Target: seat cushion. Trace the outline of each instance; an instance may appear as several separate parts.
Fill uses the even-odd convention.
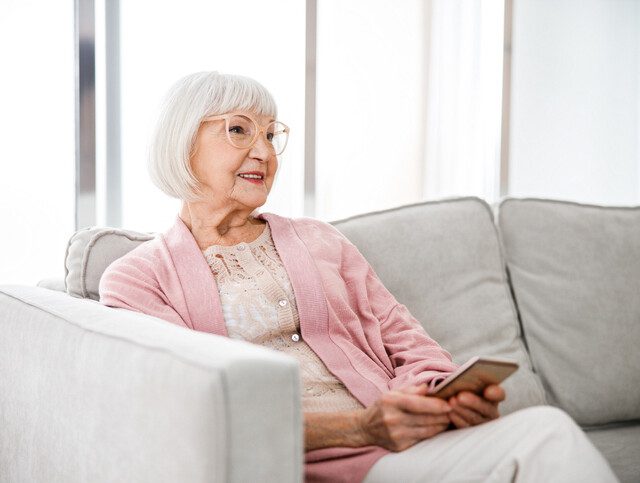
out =
[[[601,428],[587,429],[586,434],[592,442],[603,454],[622,483],[637,483],[640,479],[640,420],[632,423]]]
[[[499,223],[512,283],[532,361],[546,388],[550,403],[565,409],[580,425],[594,425],[617,421],[640,419],[640,286],[640,208],[618,208],[594,206],[559,201],[528,199],[506,199],[499,208]]]
[[[520,336],[519,325],[507,282],[497,234],[490,207],[479,198],[461,198],[435,202],[427,202],[359,216],[334,222],[335,226],[356,245],[389,290],[422,324],[428,334],[453,356],[454,362],[461,364],[476,354],[505,357],[517,360],[521,366],[504,384],[508,399],[501,406],[501,412],[505,414],[524,407],[546,403],[543,390],[537,377],[532,371],[529,359]]]
[[[77,231],[69,240],[65,256],[65,282],[67,294],[77,297],[99,300],[98,286],[101,276],[110,263],[126,254],[140,244],[155,237],[156,233],[144,233],[128,230],[104,227],[91,227]]]

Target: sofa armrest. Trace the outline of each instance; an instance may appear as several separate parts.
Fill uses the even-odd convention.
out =
[[[64,293],[37,287],[2,285],[0,289],[0,476],[0,481],[80,481],[199,482],[211,481],[240,482],[253,481],[302,482],[303,468],[303,434],[297,361],[288,356],[253,344],[183,328],[157,318],[122,309],[109,308],[92,300],[75,298]]]

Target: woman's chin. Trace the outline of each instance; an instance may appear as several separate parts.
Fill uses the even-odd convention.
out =
[[[258,199],[255,198],[251,199],[243,200],[243,204],[248,207],[254,209],[256,209],[262,206],[266,203],[267,199],[267,197],[263,197]]]

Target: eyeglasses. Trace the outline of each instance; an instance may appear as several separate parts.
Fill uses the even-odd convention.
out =
[[[265,137],[267,141],[267,145],[271,147],[275,155],[281,154],[284,150],[287,144],[289,131],[289,127],[278,121],[273,121],[262,127],[258,126],[257,122],[253,119],[245,115],[229,113],[228,114],[204,117],[203,122],[225,119],[225,129],[227,141],[233,146],[240,149],[247,149],[253,146],[258,139],[261,133],[265,133]]]

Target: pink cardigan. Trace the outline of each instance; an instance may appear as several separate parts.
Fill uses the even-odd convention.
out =
[[[421,325],[385,287],[357,248],[330,224],[309,218],[291,219],[265,213],[258,216],[269,223],[274,243],[291,281],[299,312],[302,337],[332,372],[366,408],[388,390],[422,383],[435,384],[457,368],[448,353],[429,337]],[[99,287],[100,302],[108,306],[124,308],[154,316],[190,329],[227,336],[220,300],[212,272],[188,227],[177,215],[174,225],[163,234],[142,244],[110,265],[102,276]],[[333,447],[305,452],[305,482],[361,481],[374,463],[389,451],[377,446],[358,448]]]

